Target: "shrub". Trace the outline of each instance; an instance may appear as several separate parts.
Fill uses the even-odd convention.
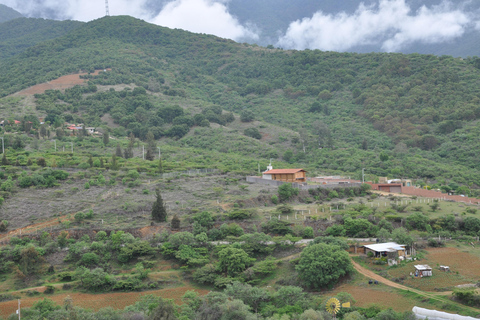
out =
[[[244,130],[244,134],[247,136],[257,139],[261,139],[263,137],[257,128],[248,128]]]

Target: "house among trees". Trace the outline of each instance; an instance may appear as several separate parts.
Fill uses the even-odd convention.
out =
[[[263,172],[262,179],[273,180],[288,182],[292,182],[301,183],[306,182],[306,171],[302,169],[271,169]]]
[[[386,243],[383,243],[367,245],[364,245],[364,253],[367,254],[372,251],[374,257],[378,257],[379,258],[384,257],[388,257],[386,256],[393,258],[397,256],[400,257],[405,257],[405,245],[400,245],[394,242],[390,242]]]

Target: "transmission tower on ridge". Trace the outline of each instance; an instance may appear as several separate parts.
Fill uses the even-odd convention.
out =
[[[106,16],[109,16],[109,11],[108,0],[105,0],[106,14]]]

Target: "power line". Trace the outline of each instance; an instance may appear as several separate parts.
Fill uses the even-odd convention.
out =
[[[108,0],[105,0],[106,14],[106,16],[109,16],[109,9]]]

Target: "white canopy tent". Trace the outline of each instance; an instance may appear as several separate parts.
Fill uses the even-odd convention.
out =
[[[467,316],[463,316],[456,314],[452,314],[440,311],[421,308],[416,306],[412,308],[412,311],[415,315],[416,319],[440,320],[478,320],[478,318],[475,318]]]

